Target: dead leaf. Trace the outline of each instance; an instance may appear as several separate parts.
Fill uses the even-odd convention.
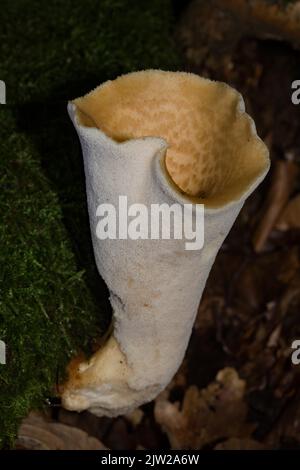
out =
[[[235,370],[231,368],[225,368],[218,373],[215,381],[206,388],[201,390],[194,386],[187,388],[181,408],[179,402],[171,403],[165,393],[159,396],[156,400],[154,413],[157,421],[168,436],[172,449],[200,449],[221,439],[236,437],[249,437],[253,430],[253,425],[246,423],[247,407],[244,399],[246,382],[241,380]]]
[[[278,160],[276,163],[272,176],[271,185],[267,197],[261,220],[255,232],[253,239],[253,245],[256,252],[261,252],[269,236],[275,225],[279,215],[287,203],[290,195],[293,190],[297,175],[298,175],[298,167],[293,161],[286,161]]]
[[[103,450],[107,448],[97,439],[88,435],[87,433],[79,429],[56,422],[47,420],[43,415],[36,413],[32,413],[25,419],[24,419],[20,427],[16,444],[16,448],[30,450]]]
[[[298,195],[291,199],[283,210],[280,216],[276,225],[277,229],[284,231],[291,229],[300,229],[300,193]]]
[[[285,284],[289,284],[297,274],[300,270],[300,255],[298,246],[293,247],[289,246],[289,249],[284,254],[281,258],[279,265],[279,269],[277,275],[278,280]]]
[[[266,441],[271,448],[278,446],[278,442],[287,441],[291,441],[294,445],[297,444],[297,449],[299,445],[300,425],[300,397],[299,392],[294,396],[294,399],[290,401],[289,405],[284,408],[283,412],[280,416],[275,425],[267,437]]]

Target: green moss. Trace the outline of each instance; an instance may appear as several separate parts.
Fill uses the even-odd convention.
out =
[[[37,153],[27,136],[15,130],[10,110],[0,108],[0,117],[1,121],[0,136],[1,143],[0,160],[1,187],[0,200],[0,289],[1,293],[0,314],[0,337],[7,345],[7,365],[0,365],[0,441],[14,436],[19,419],[25,415],[32,406],[40,405],[47,394],[54,394],[53,387],[57,375],[63,372],[67,360],[79,347],[87,345],[92,334],[99,334],[101,329],[99,321],[101,317],[83,278],[83,272],[78,271],[65,228],[62,222],[62,214],[57,197],[51,189],[39,166]]]
[[[126,0],[54,0],[42,3],[36,0],[1,0],[0,56],[0,79],[5,80],[7,89],[7,105],[0,106],[0,175],[1,181],[0,204],[1,217],[0,222],[0,339],[5,341],[8,349],[7,365],[0,365],[0,446],[11,444],[20,421],[33,407],[41,406],[48,395],[54,395],[57,377],[63,375],[68,358],[81,348],[89,350],[92,339],[102,332],[110,318],[105,289],[94,264],[89,233],[81,155],[77,138],[66,113],[66,100],[81,95],[103,81],[132,70],[153,67],[172,69],[178,62],[170,34],[171,15],[169,2],[156,0],[148,3]]]
[[[1,22],[0,39],[1,79],[7,82],[9,103],[15,103],[42,100],[51,94],[54,100],[65,98],[70,99],[72,95],[89,91],[91,84],[97,85],[100,81],[113,78],[118,74],[143,68],[156,67],[173,68],[177,61],[170,37],[170,3],[166,0],[153,0],[146,2],[135,0],[52,0],[42,3],[37,0],[1,0]]]

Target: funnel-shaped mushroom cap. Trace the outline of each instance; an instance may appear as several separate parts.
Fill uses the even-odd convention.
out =
[[[187,73],[149,70],[130,74],[105,83],[90,93],[69,105],[69,113],[81,140],[84,160],[88,204],[92,238],[97,266],[109,290],[113,313],[113,331],[107,342],[90,359],[70,368],[69,380],[63,388],[62,399],[65,408],[76,410],[89,409],[99,415],[113,416],[124,413],[154,398],[169,382],[181,363],[190,337],[198,306],[208,275],[217,253],[247,197],[262,180],[269,168],[268,150],[257,135],[253,121],[245,112],[243,99],[235,90],[222,83],[215,82]],[[186,233],[181,237],[139,239],[122,237],[97,239],[97,208],[104,203],[117,207],[119,195],[125,195],[130,204],[141,203],[148,208],[154,205],[171,209],[176,205],[181,210],[188,200],[189,213],[195,223],[201,206],[189,202],[205,203],[204,220],[198,221],[198,229],[204,228],[204,247],[190,251],[185,247]],[[182,217],[174,217],[174,230],[182,227]]]
[[[75,100],[80,123],[85,126],[97,127],[114,140],[120,142],[135,138],[153,136],[163,138],[168,144],[165,162],[167,170],[172,180],[182,192],[195,197],[207,207],[219,207],[247,196],[261,180],[269,169],[268,149],[257,135],[254,122],[245,112],[243,99],[238,92],[224,83],[211,81],[189,73],[150,70],[124,75],[113,81],[108,81],[85,96]]]

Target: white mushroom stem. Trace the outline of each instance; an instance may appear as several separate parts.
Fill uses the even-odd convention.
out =
[[[253,121],[245,112],[242,98],[236,91],[226,85],[181,72],[168,72],[149,70],[123,76],[114,81],[105,83],[89,94],[69,104],[69,113],[80,138],[83,152],[90,223],[94,250],[98,270],[108,286],[113,310],[113,332],[107,341],[89,360],[70,367],[70,375],[62,394],[63,405],[68,409],[80,411],[87,409],[98,415],[114,416],[125,413],[155,397],[169,382],[182,362],[205,284],[216,255],[246,199],[266,175],[269,167],[268,151],[257,135]],[[148,207],[152,204],[205,204],[204,229],[205,242],[201,251],[186,250],[186,239],[154,240],[109,239],[98,240],[96,230],[99,219],[96,214],[99,205],[107,202],[118,207],[120,194],[127,196],[128,204],[141,203]]]

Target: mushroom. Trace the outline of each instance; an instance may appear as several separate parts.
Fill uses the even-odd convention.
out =
[[[65,408],[79,411],[87,409],[99,416],[114,416],[126,413],[155,397],[170,381],[180,365],[186,350],[202,293],[216,255],[246,199],[264,178],[269,168],[268,149],[257,135],[254,122],[246,113],[241,95],[226,84],[209,80],[190,73],[147,70],[120,76],[115,80],[106,82],[88,94],[69,103],[68,111],[80,139],[83,153],[91,233],[97,267],[108,287],[113,311],[113,331],[103,346],[89,360],[72,362],[69,368],[69,377],[62,389],[62,403]],[[98,220],[97,209],[101,204],[109,203],[117,207],[120,195],[126,196],[129,204],[141,203],[148,207],[152,204],[192,204],[193,221],[198,207],[204,206],[204,247],[200,250],[186,250],[186,237],[165,239],[111,239],[99,240],[96,233]]]

